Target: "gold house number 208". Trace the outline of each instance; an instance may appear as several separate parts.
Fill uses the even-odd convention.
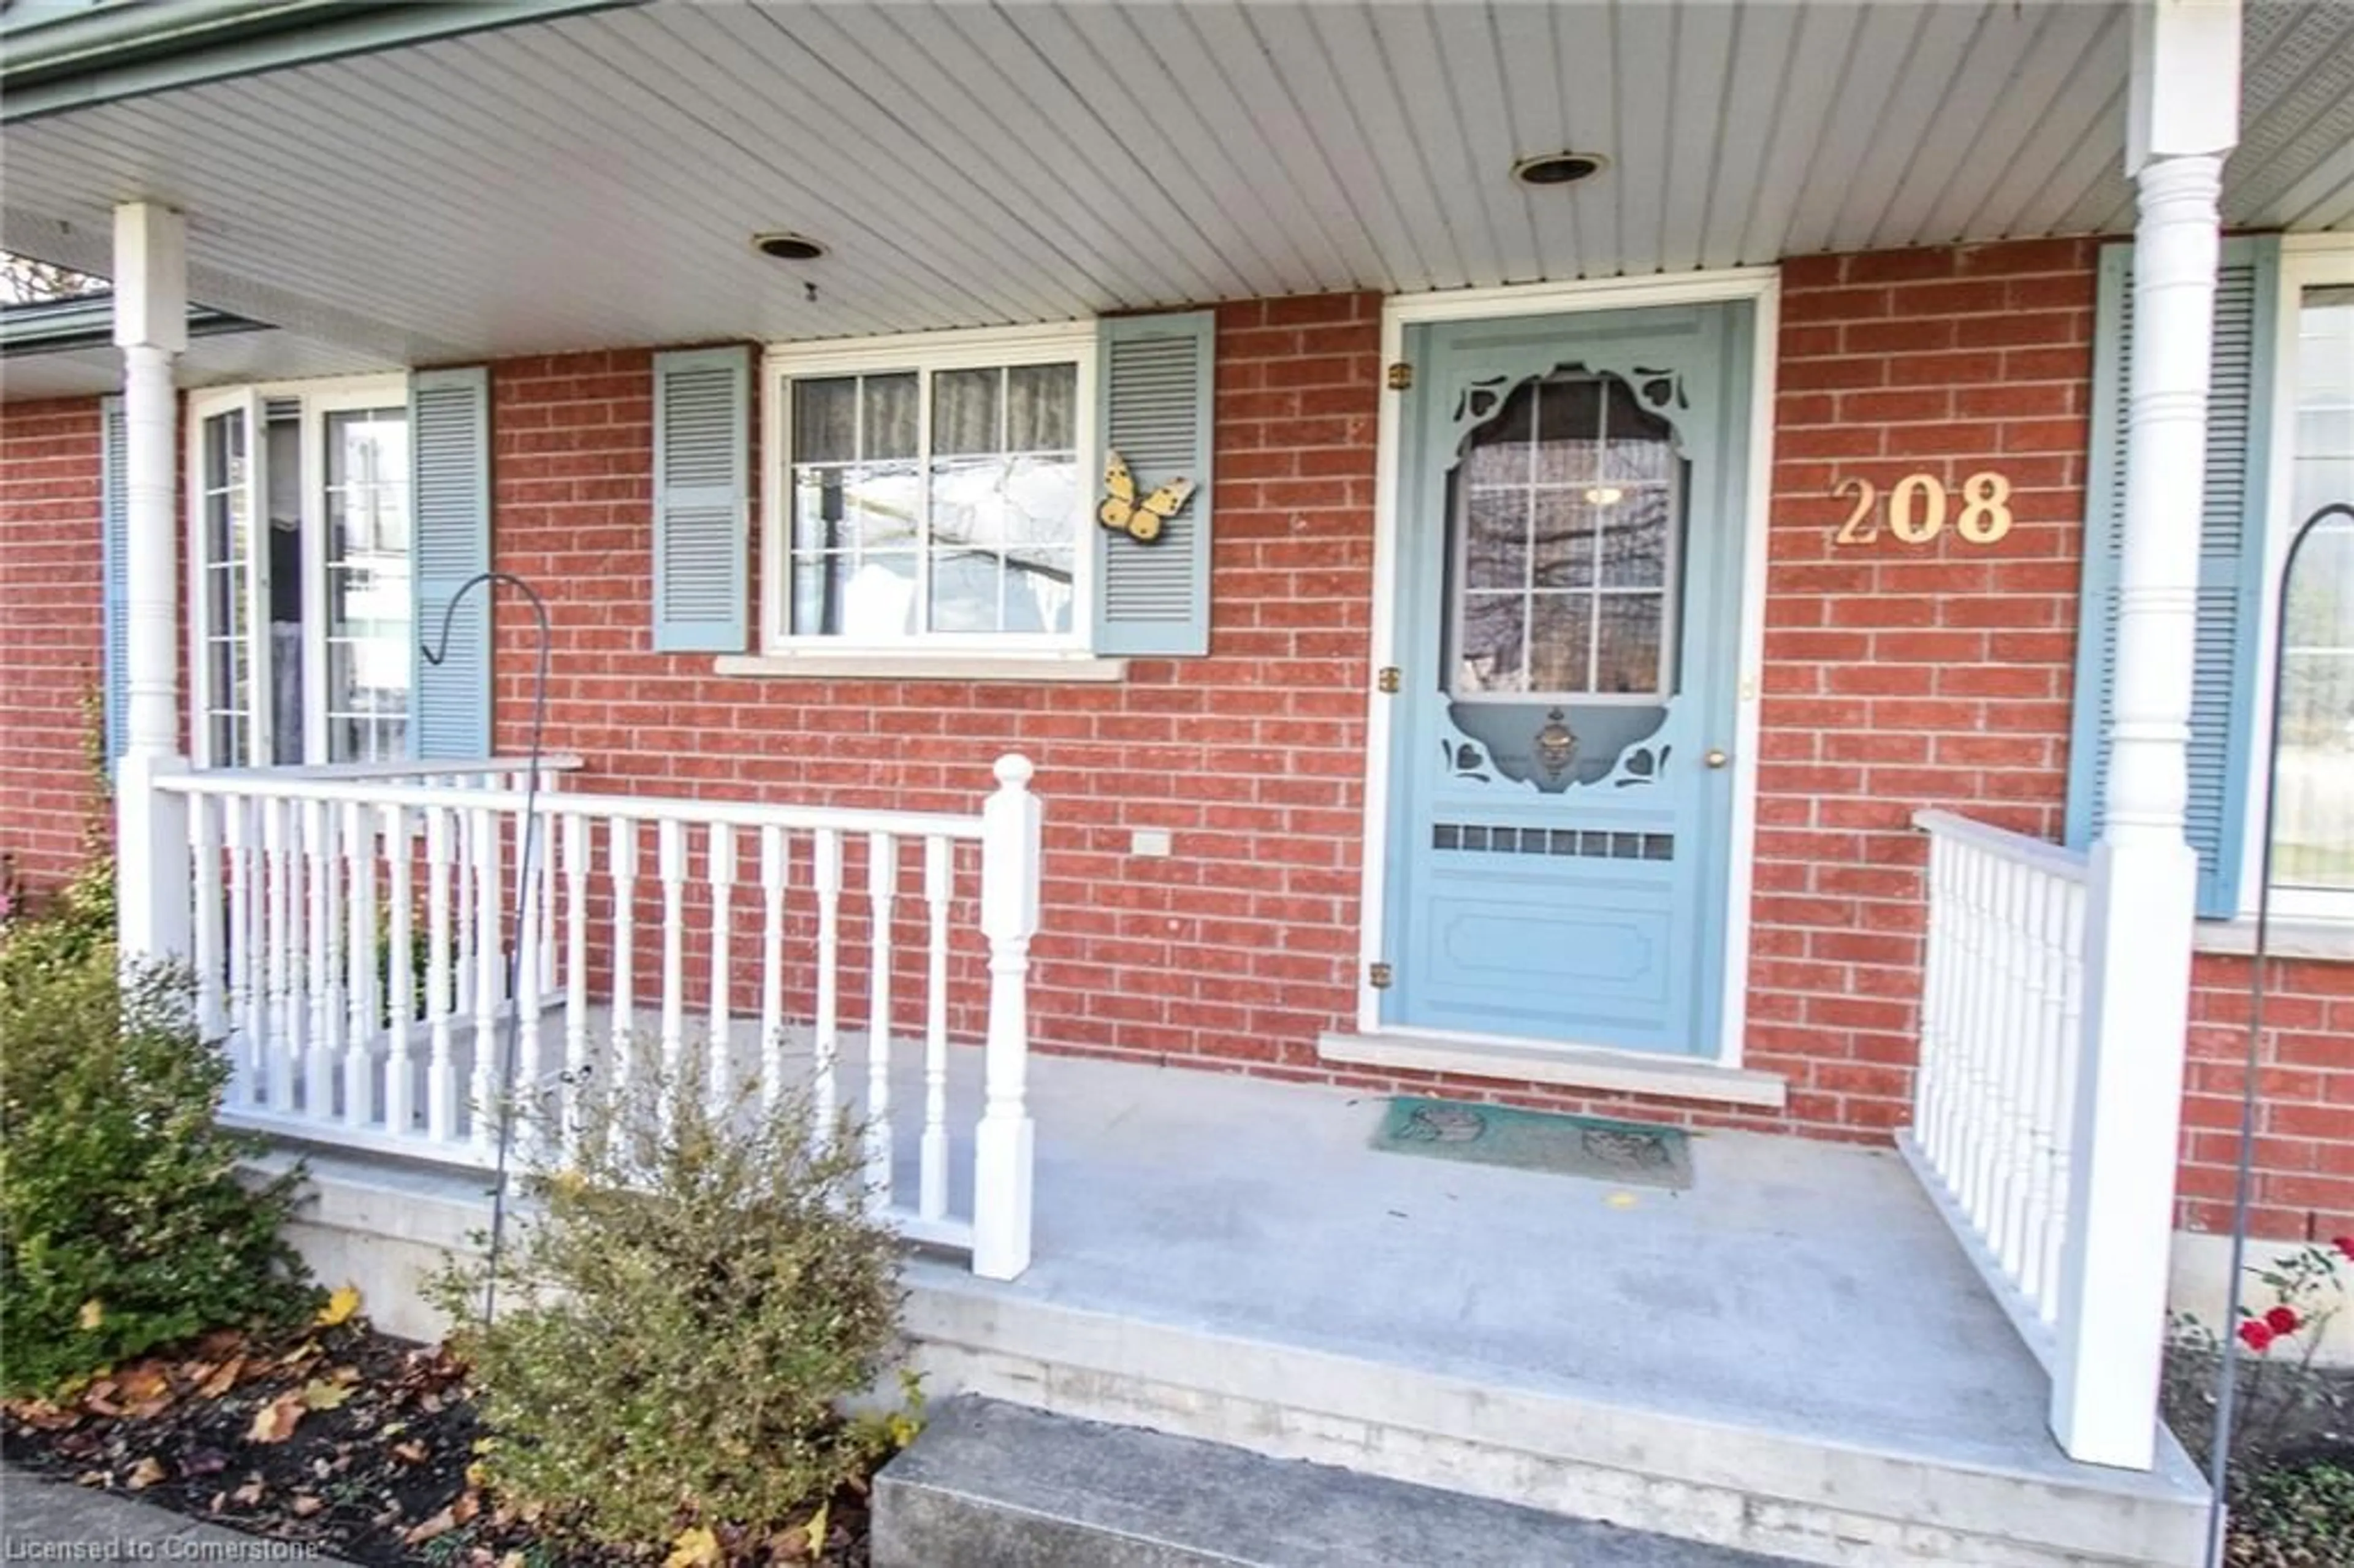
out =
[[[2009,503],[2012,486],[2007,475],[1990,470],[1970,474],[1960,485],[1958,510],[1943,482],[1932,473],[1915,472],[1898,480],[1886,493],[1884,509],[1877,488],[1870,481],[1851,477],[1836,485],[1833,494],[1851,501],[1851,509],[1834,537],[1839,546],[1865,546],[1880,539],[1883,515],[1887,533],[1902,543],[1918,545],[1933,542],[1946,527],[1950,511],[1956,534],[1972,545],[1991,546],[2009,533],[2014,519]]]

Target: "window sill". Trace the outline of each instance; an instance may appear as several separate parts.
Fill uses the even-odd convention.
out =
[[[836,653],[808,652],[721,655],[715,662],[716,673],[724,676],[804,679],[937,680],[981,683],[1113,683],[1126,678],[1128,660],[1084,653],[960,653],[941,650],[896,652],[873,650]]]
[[[2354,962],[2354,922],[2274,916],[2268,933],[2267,953],[2270,958]],[[2194,928],[2194,951],[2210,954],[2248,956],[2254,951],[2256,922],[2251,916],[2227,920],[2200,920]]]

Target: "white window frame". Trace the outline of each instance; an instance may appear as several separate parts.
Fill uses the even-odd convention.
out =
[[[1038,326],[978,329],[770,346],[763,354],[760,382],[762,515],[758,643],[766,661],[835,664],[846,660],[887,670],[895,663],[921,663],[956,655],[1044,665],[1091,659],[1098,549],[1092,535],[1099,483],[1088,471],[1097,444],[1098,356],[1095,321]],[[790,384],[797,379],[895,372],[938,371],[1072,362],[1076,367],[1075,441],[1080,470],[1073,523],[1074,588],[1072,628],[1067,633],[927,631],[884,641],[821,634],[795,634],[790,630],[791,513]],[[929,397],[919,400],[919,428],[926,435],[921,461],[928,466]]]
[[[213,755],[211,671],[207,656],[209,602],[205,591],[205,423],[209,418],[242,410],[248,417],[249,470],[256,496],[266,493],[266,457],[261,445],[267,403],[287,397],[300,398],[302,568],[307,582],[324,584],[326,541],[323,438],[328,414],[409,405],[409,382],[406,372],[387,375],[263,383],[190,391],[186,398],[186,459],[187,517],[186,587],[191,758],[198,768],[249,767],[247,758],[223,759]],[[328,754],[326,624],[323,617],[305,618],[302,654],[304,705],[303,766],[322,764]],[[274,756],[274,715],[257,665],[249,682],[249,734],[256,756]],[[249,629],[264,623],[269,583],[266,555],[251,571],[249,587]]]
[[[2243,919],[2253,919],[2260,898],[2264,862],[2264,767],[2272,747],[2273,681],[2280,630],[2280,594],[2291,535],[2302,519],[2291,514],[2295,446],[2298,327],[2302,292],[2307,287],[2354,286],[2354,237],[2339,235],[2285,236],[2281,252],[2269,459],[2264,514],[2264,591],[2260,602],[2249,784],[2245,795],[2240,901]],[[2274,920],[2344,928],[2348,957],[2354,957],[2354,889],[2278,888],[2273,897]]]

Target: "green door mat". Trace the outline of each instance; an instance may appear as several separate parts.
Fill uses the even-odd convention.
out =
[[[1378,1150],[1579,1176],[1596,1180],[1680,1190],[1691,1187],[1693,1176],[1688,1136],[1681,1129],[1490,1105],[1473,1105],[1400,1096],[1393,1098],[1371,1145]]]

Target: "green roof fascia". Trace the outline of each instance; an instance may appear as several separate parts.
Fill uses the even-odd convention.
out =
[[[426,4],[355,0],[16,0],[0,10],[0,123],[18,122],[143,95],[597,9],[639,4],[642,0],[445,0]]]
[[[0,305],[0,358],[108,346],[112,343],[113,303],[111,294],[98,294],[67,300]],[[191,337],[270,330],[269,324],[202,306],[190,306],[186,327]]]

